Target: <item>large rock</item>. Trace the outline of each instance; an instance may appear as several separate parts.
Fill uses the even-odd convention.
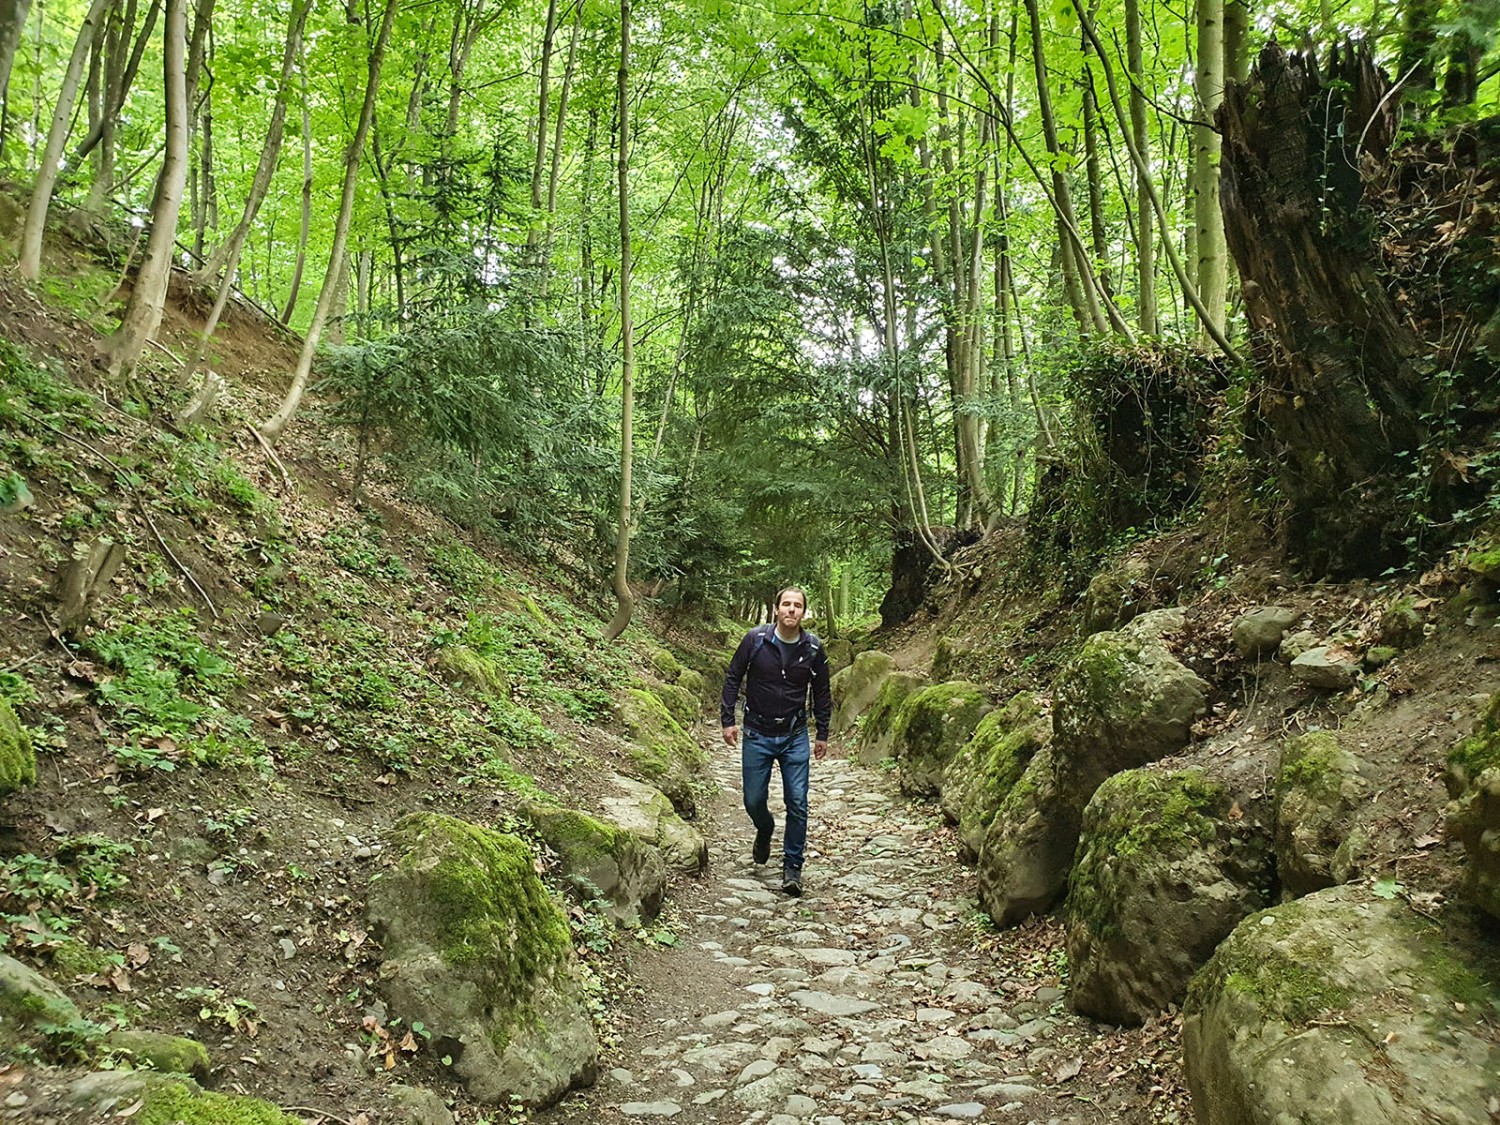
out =
[[[1082,807],[1063,787],[1058,776],[1055,741],[1040,749],[997,809],[980,850],[977,873],[980,904],[999,927],[1013,926],[1032,914],[1048,910],[1063,894],[1077,841]]]
[[[8,955],[0,954],[0,1050],[7,1051],[24,1043],[34,1045],[47,1039],[48,1029],[77,1025],[83,1019],[74,1001],[47,977]]]
[[[1322,690],[1344,690],[1352,686],[1358,679],[1361,669],[1359,661],[1350,653],[1336,646],[1320,645],[1304,650],[1292,660],[1290,666],[1293,678],[1300,683]]]
[[[1357,864],[1365,838],[1359,815],[1369,802],[1370,784],[1362,777],[1360,760],[1342,746],[1333,732],[1316,731],[1288,739],[1282,744],[1274,788],[1276,803],[1276,863],[1284,898],[1294,898],[1351,880],[1357,873]]]
[[[1112,629],[1129,622],[1141,614],[1150,603],[1152,590],[1152,569],[1145,560],[1138,558],[1125,558],[1106,566],[1089,583],[1081,600],[1085,630],[1090,633]]]
[[[474,1099],[491,1105],[516,1099],[533,1106],[551,1103],[572,1087],[594,1081],[599,1051],[565,916],[536,876],[532,852],[520,839],[432,812],[405,816],[391,832],[399,857],[397,867],[371,883],[367,905],[368,918],[384,949],[380,985],[393,1011],[410,1023],[419,1019],[431,1030],[436,1055],[451,1057],[453,1069]]]
[[[0,697],[0,798],[26,785],[34,784],[36,779],[36,761],[34,748],[28,731],[21,723],[7,701]]]
[[[1115,774],[1100,785],[1085,810],[1066,906],[1067,951],[1070,976],[1069,1003],[1078,1012],[1117,1024],[1139,1025],[1184,998],[1190,978],[1243,917],[1268,905],[1272,869],[1270,849],[1261,826],[1247,819],[1226,787],[1198,770],[1170,771],[1148,767]]]
[[[1022,692],[1013,697],[1003,708],[988,713],[979,721],[971,738],[947,766],[941,789],[941,805],[946,816],[957,825],[960,839],[969,856],[978,857],[994,816],[1037,752],[1051,740],[1051,721],[1033,693]]]
[[[663,793],[651,786],[619,775],[612,775],[608,780],[612,793],[599,801],[605,818],[646,845],[657,849],[669,868],[692,874],[700,873],[707,866],[708,848],[702,833],[681,818]]]
[[[1057,902],[1065,888],[1084,808],[1100,783],[1112,774],[1149,763],[1182,748],[1190,737],[1192,721],[1204,712],[1208,685],[1174,658],[1160,637],[1183,626],[1184,614],[1180,608],[1145,613],[1120,630],[1089,636],[1076,656],[1061,669],[1054,684],[1053,739],[1050,752],[1037,755],[997,813],[987,835],[979,867],[980,899],[998,926],[1010,925]]]
[[[833,675],[830,685],[835,705],[831,725],[831,734],[838,735],[850,729],[858,718],[874,703],[886,678],[895,669],[895,660],[887,654],[876,650],[868,650],[855,656],[852,663]]]
[[[1177,660],[1160,639],[1163,632],[1181,628],[1182,610],[1160,610],[1141,616],[1119,631],[1099,633],[1087,638],[1077,655],[1059,673],[1054,686],[1054,735],[1061,767],[1080,793],[1080,810],[1100,781],[1119,770],[1138,767],[1181,749],[1189,741],[1192,723],[1205,712],[1209,685]]]
[[[918,674],[901,671],[892,671],[883,679],[874,702],[865,713],[859,727],[857,758],[862,764],[873,765],[892,757],[894,753],[897,721],[901,708],[908,696],[925,685],[927,680]]]
[[[1448,830],[1463,843],[1467,853],[1467,863],[1462,884],[1464,892],[1473,902],[1492,916],[1500,918],[1500,693],[1496,693],[1489,701],[1473,733],[1453,747],[1448,756],[1445,780],[1450,794],[1454,799],[1447,811]]]
[[[1257,659],[1269,652],[1274,652],[1279,646],[1288,628],[1295,623],[1299,615],[1296,611],[1280,606],[1258,606],[1238,616],[1231,626],[1231,640],[1238,654],[1245,659]]]
[[[701,746],[685,732],[657,695],[643,688],[630,688],[625,694],[621,716],[630,741],[629,758],[636,776],[661,790],[679,812],[691,815],[695,807],[695,790],[707,766],[707,757]]]
[[[1493,1029],[1500,976],[1493,940],[1429,920],[1403,902],[1377,899],[1355,884],[1324,890],[1245,919],[1192,982],[1184,1011],[1183,1038],[1185,1068],[1198,1125],[1313,1123],[1321,1125],[1476,1125],[1491,1120],[1500,1089],[1500,1047]]]
[[[666,889],[666,867],[659,848],[621,827],[577,810],[528,802],[525,813],[540,838],[558,855],[564,876],[586,902],[601,901],[608,903],[608,914],[621,924],[633,927],[654,919],[660,910]]]
[[[303,1118],[284,1112],[270,1103],[252,1097],[206,1091],[190,1078],[156,1074],[145,1071],[102,1071],[89,1073],[70,1082],[60,1095],[68,1106],[86,1111],[89,1121],[168,1123],[172,1125],[303,1125]],[[40,1097],[27,1104],[28,1114],[41,1114],[51,1110],[52,1090],[44,1088]]]
[[[928,797],[937,795],[947,765],[970,738],[979,720],[993,708],[978,685],[961,680],[928,686],[909,695],[902,705],[895,724],[893,749],[898,765],[901,790],[913,796]]]

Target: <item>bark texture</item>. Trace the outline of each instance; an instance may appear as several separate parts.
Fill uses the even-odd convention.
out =
[[[1248,430],[1252,453],[1274,470],[1282,498],[1290,504],[1290,542],[1312,569],[1341,576],[1377,573],[1405,561],[1403,521],[1395,495],[1400,476],[1391,471],[1399,453],[1417,448],[1423,384],[1420,342],[1403,319],[1379,269],[1380,254],[1364,202],[1366,177],[1386,159],[1399,120],[1388,80],[1360,48],[1333,51],[1324,77],[1313,58],[1270,44],[1263,50],[1247,84],[1231,83],[1217,117],[1223,135],[1222,204],[1228,245],[1238,265],[1255,352]]]

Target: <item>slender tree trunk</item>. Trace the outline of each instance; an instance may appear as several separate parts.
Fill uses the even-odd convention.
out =
[[[166,95],[166,147],[153,204],[150,237],[118,332],[100,343],[101,353],[107,356],[112,377],[131,375],[148,340],[154,336],[163,315],[170,279],[177,227],[188,166],[188,119],[186,61],[186,0],[166,0],[164,32],[165,37],[163,70]]]
[[[472,11],[467,13],[467,20],[456,21],[454,35],[450,44],[450,79],[448,107],[445,124],[445,145],[456,132],[463,93],[462,78],[476,38],[484,24],[485,0],[478,0]]]
[[[4,4],[0,4],[0,91],[8,102],[8,84],[14,61],[29,13],[31,0],[11,0]]]
[[[1149,179],[1150,141],[1147,121],[1144,79],[1143,52],[1139,0],[1125,0],[1127,51],[1127,68],[1131,83],[1129,98],[1129,125],[1137,152],[1141,155],[1144,167],[1135,169],[1135,220],[1138,324],[1143,335],[1153,337],[1159,334],[1156,299],[1156,266]]]
[[[359,123],[346,155],[346,167],[339,212],[335,223],[333,243],[318,300],[287,395],[278,410],[261,425],[261,433],[270,441],[278,439],[298,408],[311,373],[312,362],[339,288],[345,259],[345,251],[364,146],[373,120],[382,67],[398,0],[387,0],[379,31],[370,51],[367,83]]]
[[[620,62],[618,74],[618,194],[621,255],[619,295],[621,327],[621,474],[618,525],[613,584],[618,606],[606,629],[606,639],[613,640],[619,637],[630,623],[634,607],[634,598],[629,587],[628,574],[633,508],[632,500],[634,347],[631,299],[631,233],[629,207],[628,174],[630,144],[629,93],[630,0],[621,0]]]
[[[63,78],[42,158],[35,181],[22,233],[19,254],[19,273],[24,280],[35,281],[39,276],[43,233],[54,187],[60,172],[60,163],[79,86],[83,78],[84,65],[98,24],[111,0],[93,0],[79,32]]]
[[[542,296],[545,301],[550,268],[551,251],[555,230],[556,204],[561,168],[565,122],[575,70],[582,20],[583,4],[581,0],[576,5],[567,60],[557,108],[545,205],[544,230],[541,255],[542,269]]]
[[[89,132],[75,149],[68,162],[69,167],[78,168],[96,145],[112,140],[125,98],[132,86],[147,46],[150,42],[161,8],[161,0],[152,0],[139,34],[135,35],[133,48],[127,58],[124,53],[134,31],[134,19],[137,6],[134,0],[129,0],[124,17],[114,22],[114,43],[108,63],[109,78],[107,84],[108,98],[98,121],[94,122]]]
[[[527,266],[535,272],[539,266],[538,257],[543,225],[542,213],[544,178],[549,135],[548,124],[550,109],[550,67],[557,21],[558,0],[549,0],[540,51],[534,155],[530,183],[531,220],[528,227],[526,254]],[[539,292],[540,288],[535,277],[532,282],[533,292]]]
[[[1220,333],[1224,334],[1227,298],[1227,254],[1219,196],[1220,135],[1213,125],[1213,116],[1223,97],[1223,0],[1197,0],[1197,46],[1195,86],[1198,101],[1197,120],[1193,129],[1194,157],[1193,187],[1198,268],[1198,288],[1208,322]],[[1205,340],[1212,338],[1206,323],[1202,333]]]
[[[302,180],[299,235],[293,273],[287,297],[280,316],[281,324],[289,326],[296,306],[305,269],[306,257],[310,237],[313,176],[312,138],[310,106],[306,68],[301,66],[302,117],[302,137],[303,175]]]
[[[269,189],[280,154],[293,71],[300,56],[303,31],[312,0],[293,0],[278,86],[266,137],[241,217],[231,235],[216,248],[213,257],[194,278],[201,284],[220,276],[215,300],[203,327],[198,344],[183,376],[184,384],[189,385],[202,362],[235,286],[239,262],[248,234]],[[205,379],[179,417],[179,424],[201,417],[217,387],[216,381]]]

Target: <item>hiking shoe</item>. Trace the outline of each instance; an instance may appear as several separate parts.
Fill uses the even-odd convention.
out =
[[[763,865],[767,863],[769,858],[772,833],[771,829],[757,830],[752,850],[752,860],[757,865]]]
[[[782,879],[782,891],[792,897],[800,897],[802,893],[802,879],[800,871],[789,869],[784,869]]]

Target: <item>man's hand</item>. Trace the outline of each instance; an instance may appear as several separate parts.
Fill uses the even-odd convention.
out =
[[[729,726],[722,728],[722,736],[723,740],[727,746],[732,747],[736,746],[738,741],[738,730],[737,726]]]
[[[815,758],[820,760],[824,758],[827,752],[828,743],[827,740],[816,740],[813,745],[813,754]]]

